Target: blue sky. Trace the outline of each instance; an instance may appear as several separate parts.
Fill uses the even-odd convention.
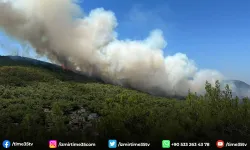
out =
[[[239,1],[231,0],[168,0],[129,0],[125,1],[111,0],[84,0],[81,4],[83,9],[87,13],[92,9],[100,7],[114,12],[117,18],[119,24],[116,30],[118,33],[119,39],[124,39],[128,38],[133,39],[142,39],[146,37],[152,29],[161,29],[163,32],[168,44],[167,48],[164,50],[166,55],[171,55],[180,52],[187,54],[187,56],[195,61],[199,68],[208,68],[218,70],[230,78],[235,79],[239,79],[244,81],[250,83],[250,68],[247,59],[250,55],[250,1],[246,0]],[[1,33],[0,36],[0,44],[4,43],[5,47],[20,49],[19,46],[12,39],[6,40],[6,36]],[[0,54],[6,54],[3,49],[0,49]]]

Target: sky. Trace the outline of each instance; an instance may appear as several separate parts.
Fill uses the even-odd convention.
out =
[[[250,1],[246,0],[237,1],[231,0],[202,0],[187,0],[189,1],[181,0],[178,1],[174,0],[129,0],[125,1],[109,0],[85,0],[80,2],[81,7],[86,14],[93,9],[102,7],[106,10],[110,10],[115,13],[117,19],[118,25],[116,29],[119,39],[136,39],[140,40],[145,38],[154,29],[159,29],[163,31],[165,39],[167,40],[167,46],[164,50],[164,55],[172,55],[179,52],[184,53],[191,59],[193,59],[199,68],[208,68],[217,70],[231,79],[238,79],[250,83],[250,71],[247,59],[250,55],[250,9],[249,11]],[[0,55],[7,55],[7,49],[19,50],[18,55],[24,55],[28,52],[23,49],[20,43],[9,37],[0,31]],[[46,60],[44,57],[38,59]],[[32,53],[30,54],[33,56],[36,54]],[[30,49],[30,47],[26,47],[26,49]]]

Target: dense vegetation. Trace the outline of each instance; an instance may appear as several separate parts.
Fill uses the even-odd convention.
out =
[[[154,141],[159,143],[164,139],[188,140],[227,139],[235,140],[244,139],[250,140],[250,106],[249,99],[245,98],[240,104],[238,98],[233,98],[228,86],[221,92],[219,82],[216,82],[216,87],[212,87],[210,83],[206,83],[206,93],[203,97],[190,92],[185,101],[152,96],[147,94],[117,86],[95,82],[87,78],[83,81],[76,80],[63,75],[68,73],[61,70],[61,71],[54,72],[46,69],[32,66],[0,66],[0,136],[6,138],[25,140],[30,139],[34,141],[41,141],[53,138],[86,140],[90,141],[95,140],[106,142],[108,138],[115,138],[119,140],[140,141]],[[87,122],[88,115],[86,112],[99,114],[91,123]],[[72,124],[72,114],[78,115],[78,121]]]

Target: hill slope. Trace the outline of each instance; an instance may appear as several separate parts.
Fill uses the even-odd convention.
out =
[[[92,82],[99,82],[103,83],[103,81],[101,79],[87,76],[87,75],[82,74],[68,70],[63,70],[62,67],[57,65],[46,62],[45,62],[38,60],[25,57],[15,56],[0,56],[0,66],[24,66],[40,68],[45,69],[49,71],[52,71],[56,77],[66,81],[72,80],[80,82],[87,82],[85,81]]]
[[[247,83],[237,80],[225,80],[224,82],[223,80],[222,86],[226,86],[224,85],[228,84],[232,90],[233,94],[233,96],[237,96],[242,99],[242,98],[246,97],[250,97],[250,85],[247,84]]]
[[[149,141],[154,145],[161,147],[160,143],[162,139],[181,140],[212,140],[220,138],[223,139],[244,139],[250,141],[250,105],[248,100],[244,98],[242,106],[237,103],[238,99],[235,99],[230,96],[230,89],[220,95],[218,89],[212,87],[208,82],[206,88],[207,92],[205,96],[197,96],[191,93],[187,97],[186,101],[179,101],[172,99],[152,96],[148,94],[116,86],[105,84],[94,79],[57,68],[56,70],[48,69],[42,65],[35,65],[18,63],[14,64],[11,60],[5,61],[0,59],[1,64],[0,69],[0,136],[6,139],[11,139],[26,141],[32,139],[35,143],[43,145],[51,138],[73,141],[89,141],[103,143],[106,148],[107,139],[114,138],[120,141]]]
[[[101,79],[82,74],[81,72],[75,71],[74,72],[69,70],[62,70],[62,66],[60,66],[46,62],[45,62],[38,60],[25,57],[15,56],[0,56],[0,66],[7,66],[5,65],[12,66],[30,66],[42,68],[55,72],[58,72],[56,73],[61,75],[56,77],[59,77],[65,80],[72,80],[80,82],[92,81],[94,82],[105,83]],[[232,90],[233,94],[233,96],[237,96],[241,99],[245,97],[249,97],[250,95],[250,85],[242,81],[236,80],[225,80],[221,82],[222,86],[221,87],[223,90],[227,83],[228,84]],[[164,92],[160,89],[159,88],[158,93],[153,93],[159,96],[166,96]],[[176,95],[177,96],[175,96],[171,98],[180,99],[185,99],[185,97]],[[127,87],[130,88],[132,87]]]

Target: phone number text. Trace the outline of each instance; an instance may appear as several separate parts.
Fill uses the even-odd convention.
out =
[[[210,143],[208,142],[175,142],[170,144],[172,145],[170,146],[183,147],[203,147],[204,146],[205,147],[209,147],[210,145]]]

